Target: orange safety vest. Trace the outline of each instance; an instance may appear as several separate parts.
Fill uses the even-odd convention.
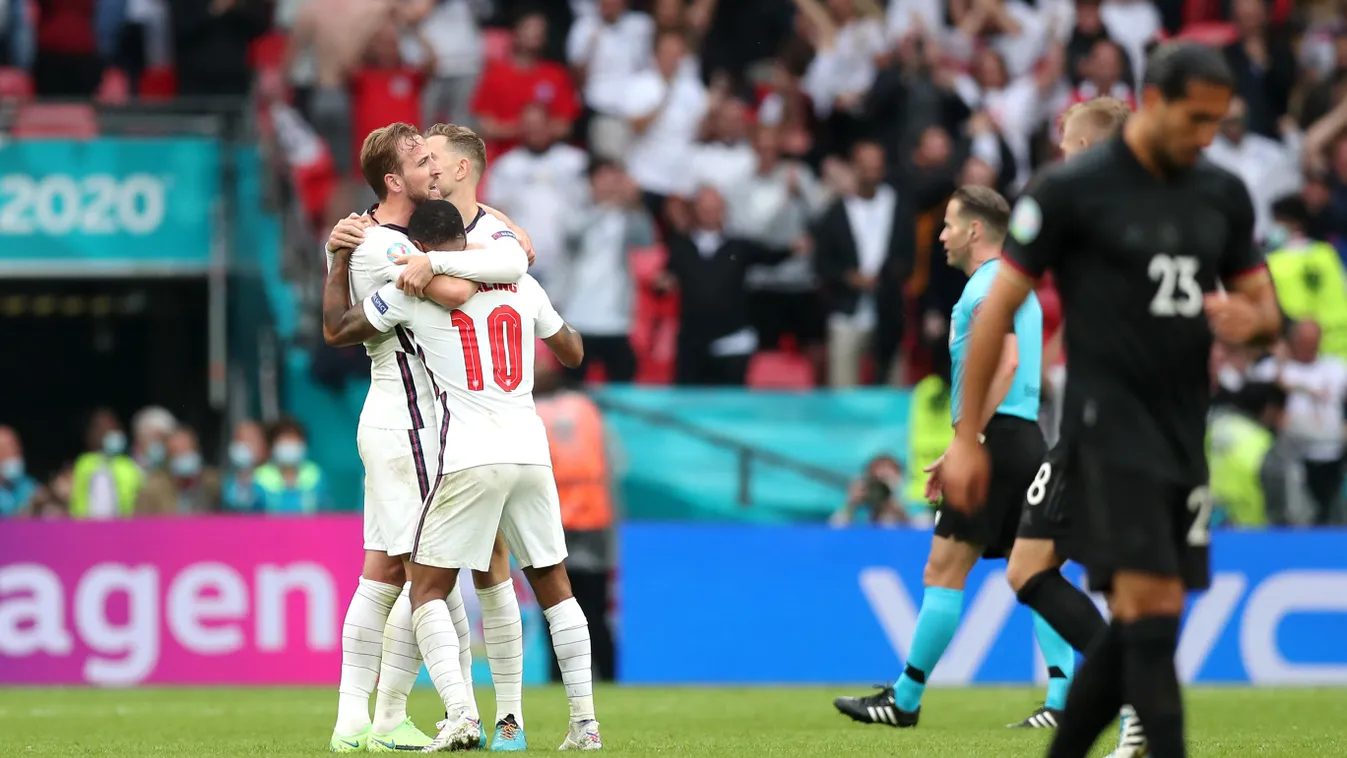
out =
[[[551,451],[552,464],[560,501],[563,527],[569,531],[596,531],[610,528],[614,521],[603,421],[599,408],[582,393],[567,391],[536,401],[537,412],[544,421]]]

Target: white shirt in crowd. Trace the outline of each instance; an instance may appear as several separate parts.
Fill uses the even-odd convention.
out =
[[[708,186],[725,195],[730,189],[746,180],[754,172],[757,162],[757,157],[750,143],[746,139],[735,143],[715,142],[696,143],[693,149],[692,160],[690,168],[693,176],[691,182],[694,187]]]
[[[1101,5],[1101,20],[1109,37],[1120,45],[1126,52],[1133,67],[1134,81],[1143,82],[1146,58],[1145,46],[1162,30],[1162,20],[1158,8],[1149,0],[1112,0]]]
[[[645,118],[658,111],[658,115],[643,133],[634,136],[626,160],[629,173],[641,189],[663,195],[688,195],[695,189],[692,172],[688,170],[693,158],[695,139],[707,110],[706,91],[700,80],[694,77],[678,75],[668,82],[652,68],[632,77],[626,84],[621,114],[629,119]]]
[[[410,336],[403,333],[389,333],[369,341],[364,345],[371,360],[371,384],[358,422],[363,426],[386,429],[413,429],[412,408],[416,409],[423,422],[437,417],[433,389],[415,353],[415,346]],[[481,215],[468,242],[493,243],[486,249],[429,253],[434,272],[485,282],[507,282],[516,280],[527,271],[527,255],[502,222],[489,215]],[[349,276],[353,301],[362,301],[396,279],[399,269],[391,261],[401,255],[416,253],[416,249],[402,232],[390,227],[376,226],[366,230],[364,239],[351,255]],[[506,236],[494,237],[503,230]],[[333,257],[328,253],[329,268]]]
[[[869,277],[877,277],[887,257],[892,230],[892,225],[897,199],[897,192],[889,185],[881,185],[872,198],[853,196],[844,199],[844,209],[849,222],[857,253],[859,274]],[[834,313],[829,318],[835,320],[849,319],[853,328],[868,331],[874,328],[877,318],[876,305],[873,293],[862,294],[855,313],[850,315]]]
[[[424,37],[434,52],[436,64],[436,76],[445,78],[475,75],[481,71],[483,60],[483,42],[477,20],[475,4],[481,5],[480,0],[440,0],[422,23],[421,30]]]
[[[556,143],[544,152],[536,153],[523,146],[517,147],[496,159],[491,168],[486,188],[486,202],[508,214],[519,225],[529,231],[537,255],[533,275],[546,282],[563,259],[567,219],[574,216],[578,199],[585,198],[587,191],[586,172],[589,159],[584,151],[564,143]]]
[[[650,66],[655,28],[653,21],[648,15],[638,12],[627,12],[615,24],[607,25],[597,13],[587,14],[577,17],[568,34],[566,49],[569,64],[586,66],[586,80],[583,93],[585,102],[597,112],[612,115],[623,113],[629,78]]]
[[[1344,404],[1347,400],[1347,364],[1332,356],[1321,356],[1312,363],[1287,362],[1280,364],[1273,358],[1266,359],[1255,366],[1251,376],[1258,381],[1279,381],[1288,391],[1283,432],[1298,445],[1305,460],[1313,462],[1328,462],[1340,460],[1344,449]]]
[[[402,325],[413,330],[433,383],[444,395],[449,416],[448,441],[442,453],[443,474],[492,464],[552,465],[544,424],[537,415],[532,394],[536,339],[553,337],[564,325],[540,284],[526,273],[517,283],[485,285],[463,306],[451,312],[430,301],[407,296],[390,283],[364,301],[364,311],[371,324],[387,333]],[[468,444],[453,444],[454,439]]]
[[[998,90],[983,90],[971,76],[960,74],[955,81],[955,91],[971,110],[985,110],[996,124],[1016,161],[1016,185],[1020,186],[1027,181],[1031,173],[1030,160],[1030,149],[1031,137],[1043,119],[1044,98],[1041,97],[1037,81],[1031,76],[1022,76],[1012,79],[1006,87]]]
[[[1255,213],[1255,237],[1262,240],[1273,222],[1271,210],[1272,203],[1286,195],[1300,193],[1304,177],[1299,169],[1300,141],[1297,134],[1288,144],[1257,134],[1249,133],[1237,144],[1219,134],[1204,152],[1205,157],[1217,165],[1239,176],[1244,182],[1251,196]]]
[[[889,0],[886,13],[887,27],[887,34],[890,41],[895,42],[901,39],[910,31],[920,28],[938,39],[942,37],[945,31],[945,4],[939,0]]]
[[[831,113],[835,100],[840,96],[850,94],[863,94],[869,90],[876,76],[875,57],[886,51],[887,45],[884,28],[878,20],[865,18],[851,20],[839,30],[831,48],[818,51],[804,74],[802,86],[813,100],[816,113],[822,117]]]
[[[567,248],[568,258],[561,280],[562,286],[554,290],[559,310],[570,324],[586,336],[628,336],[632,325],[634,296],[633,283],[626,263],[631,232],[629,225],[636,222],[632,214],[621,209],[595,207],[571,217]]]
[[[788,248],[806,233],[809,221],[822,211],[831,197],[806,165],[792,161],[782,161],[770,172],[762,174],[755,169],[742,181],[726,192],[728,228],[733,235],[747,238],[773,250]],[[781,263],[753,265],[748,268],[746,278],[747,288],[792,292],[812,290],[816,284],[812,260],[806,256],[792,256]],[[793,171],[799,192],[793,195],[789,189],[789,176]]]

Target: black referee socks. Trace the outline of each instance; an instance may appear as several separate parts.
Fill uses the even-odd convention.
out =
[[[1048,758],[1085,758],[1101,732],[1117,717],[1122,703],[1124,645],[1122,627],[1115,623],[1107,626],[1085,653],[1084,661],[1078,668],[1067,698],[1065,711],[1056,730],[1048,752]]]
[[[1016,594],[1020,602],[1037,612],[1064,639],[1078,652],[1084,653],[1106,627],[1103,617],[1087,595],[1064,578],[1059,569],[1054,568],[1040,572],[1029,579]]]
[[[1181,758],[1185,755],[1183,703],[1175,664],[1175,656],[1179,639],[1180,622],[1178,618],[1153,617],[1138,620],[1122,626],[1124,646],[1123,684],[1127,702],[1133,706],[1146,732],[1152,756],[1156,758]]]

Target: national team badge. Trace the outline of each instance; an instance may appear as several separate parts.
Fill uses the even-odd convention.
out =
[[[396,243],[387,249],[387,257],[390,262],[395,262],[400,257],[412,255],[411,249],[406,245],[402,243]]]
[[[1031,197],[1026,196],[1019,199],[1014,208],[1009,224],[1011,236],[1017,241],[1023,244],[1029,244],[1038,236],[1042,225],[1042,211],[1038,203]]]

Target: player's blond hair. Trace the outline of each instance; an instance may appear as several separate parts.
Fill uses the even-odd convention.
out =
[[[389,173],[401,176],[401,152],[411,149],[420,135],[416,127],[404,122],[397,122],[378,128],[368,134],[362,144],[359,157],[361,172],[367,183],[381,202],[387,199],[388,190],[385,178]]]
[[[459,154],[470,160],[476,179],[480,180],[485,173],[487,165],[485,144],[481,137],[473,130],[467,127],[448,123],[437,123],[427,129],[424,135],[427,139],[438,136],[446,138],[449,147]]]
[[[1058,123],[1059,131],[1065,131],[1066,124],[1073,119],[1080,118],[1086,119],[1091,131],[1103,137],[1111,137],[1119,133],[1131,114],[1131,109],[1124,101],[1108,96],[1101,96],[1070,106],[1061,116]]]

